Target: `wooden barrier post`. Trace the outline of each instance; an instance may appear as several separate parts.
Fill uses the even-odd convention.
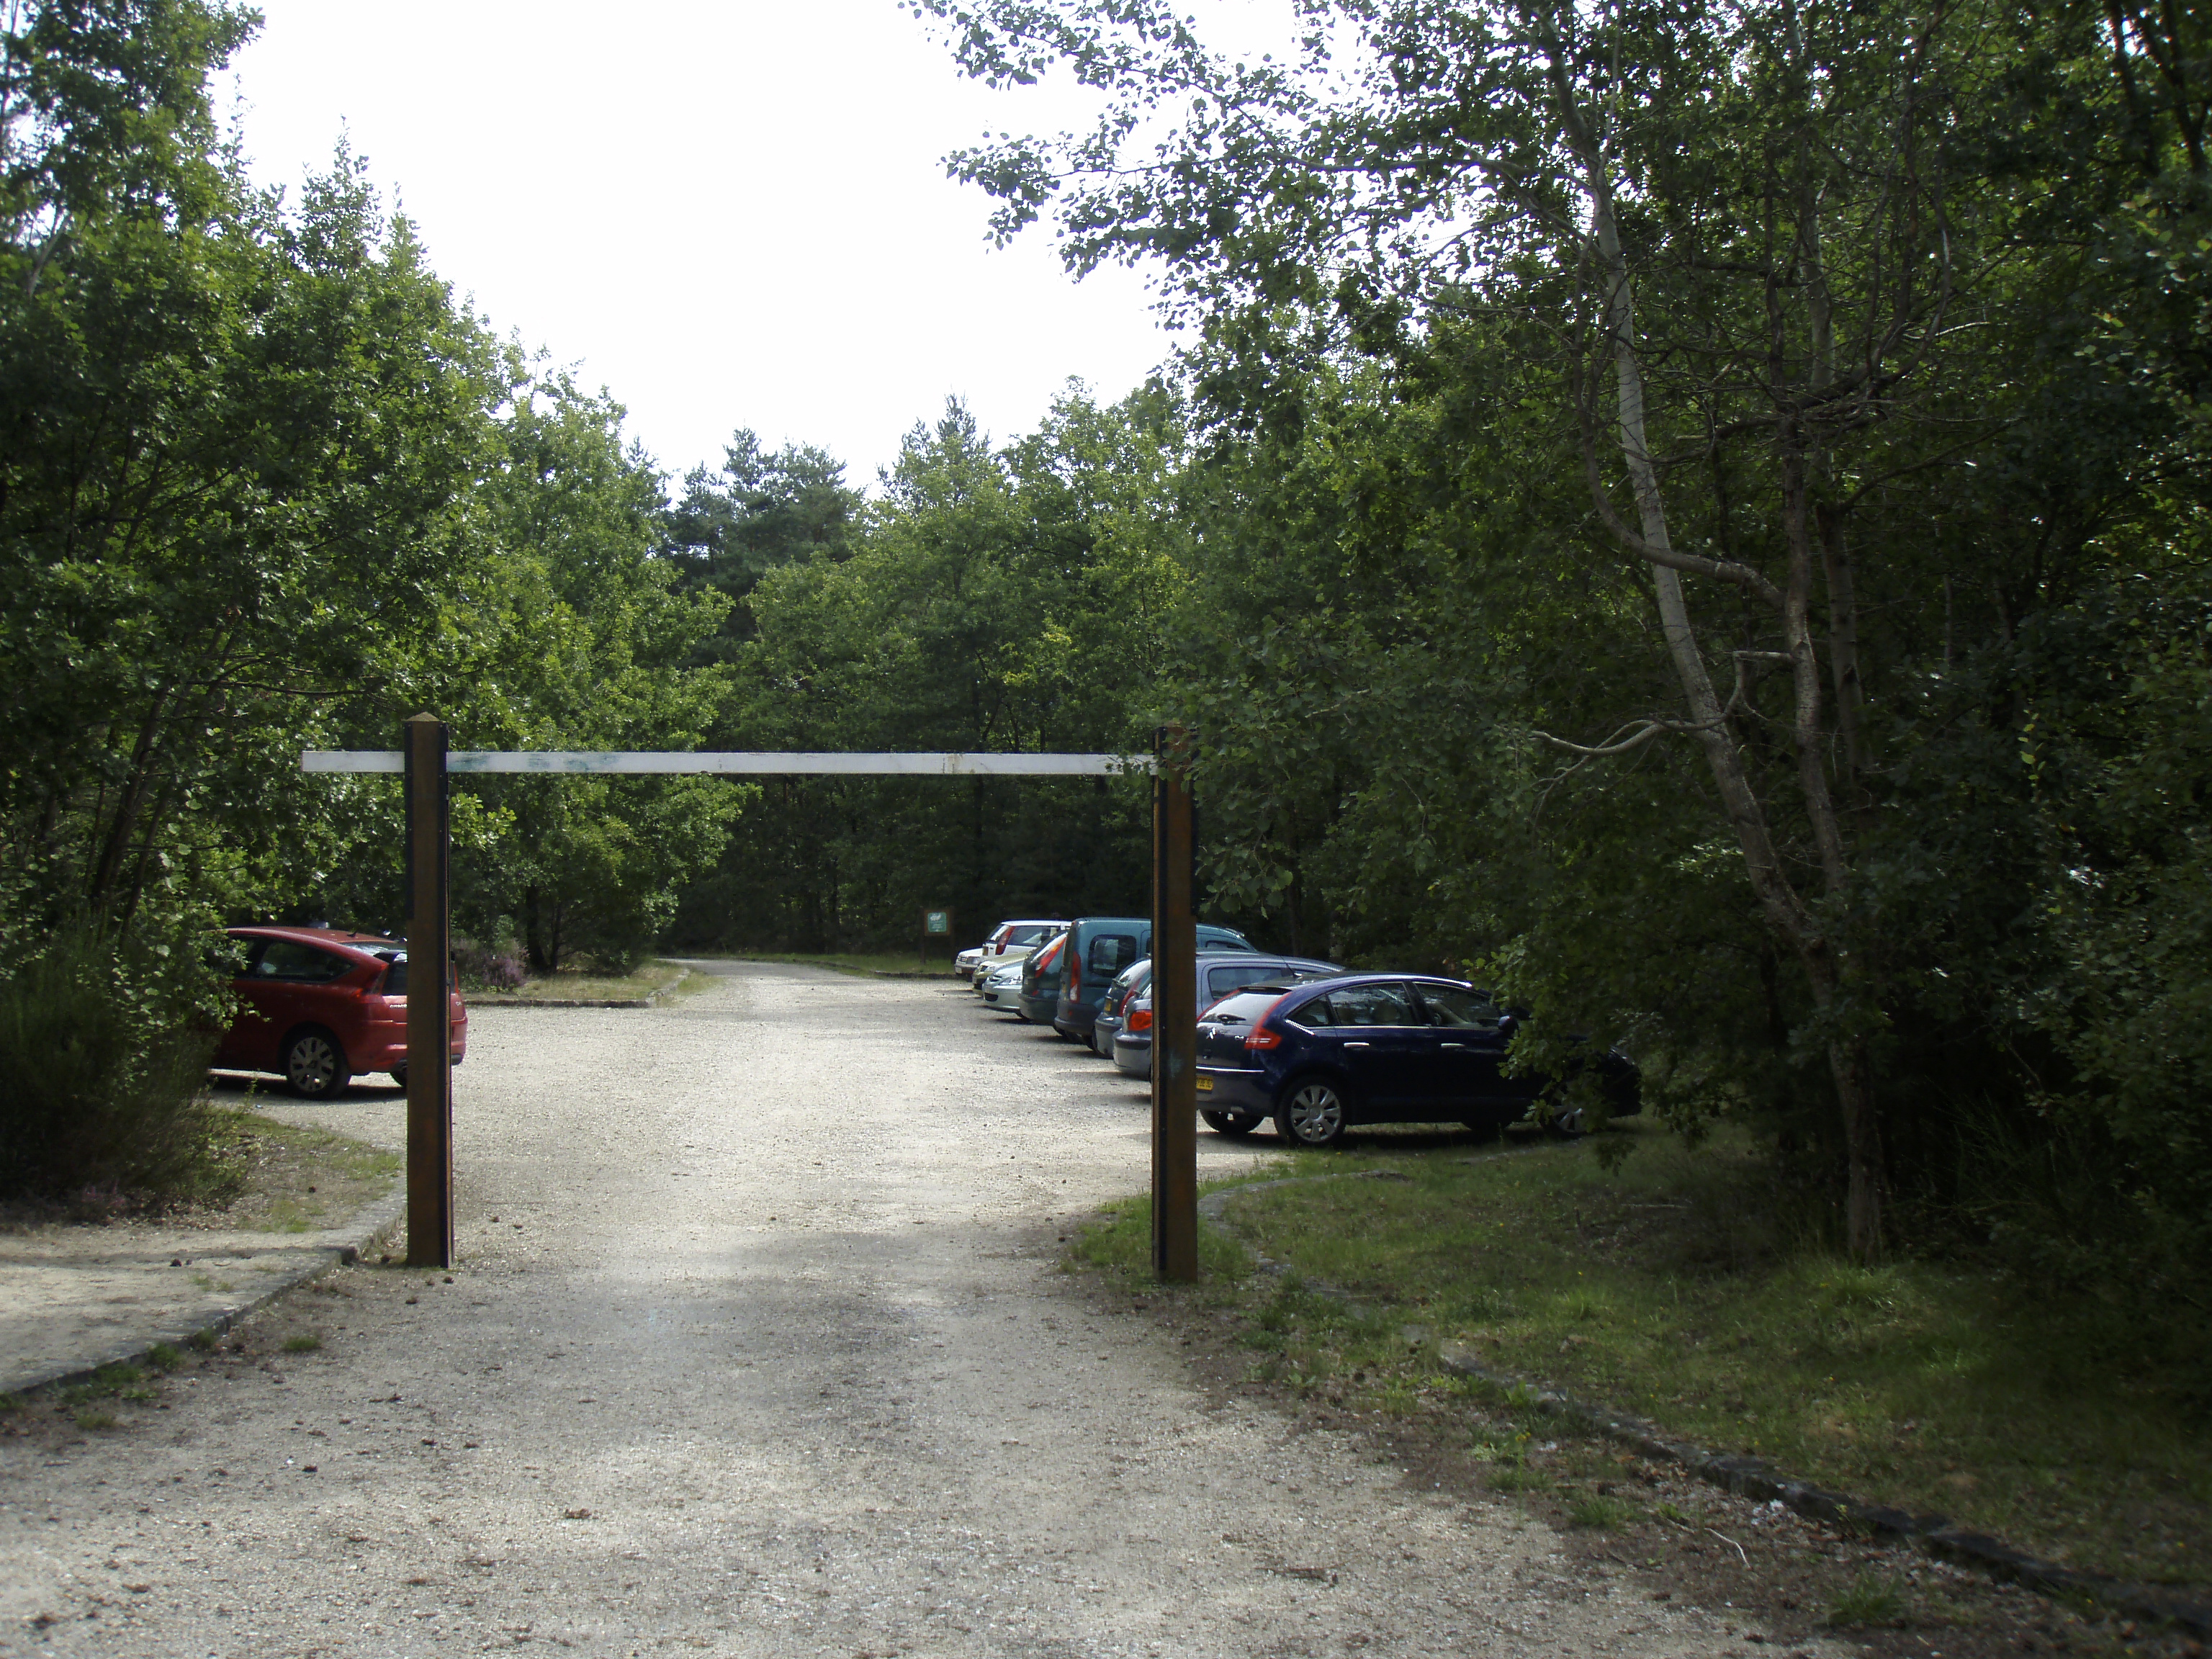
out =
[[[1152,1133],[1153,1257],[1157,1275],[1164,1281],[1194,1282],[1198,1276],[1196,1188],[1196,1020],[1194,811],[1189,781],[1190,744],[1186,729],[1170,726],[1157,734],[1154,788],[1154,869],[1151,988],[1153,1012],[1152,1086]]]
[[[404,732],[406,806],[408,989],[407,1004],[407,1265],[450,1269],[454,1259],[448,965],[450,955],[447,763],[448,728],[426,712],[405,722]]]

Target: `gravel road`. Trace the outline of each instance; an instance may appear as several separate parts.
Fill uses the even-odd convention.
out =
[[[1272,1413],[1212,1406],[1147,1322],[1100,1314],[1054,1267],[1066,1221],[1147,1180],[1147,1116],[1141,1089],[1037,1030],[996,1019],[944,984],[858,980],[804,969],[723,963],[712,989],[652,1012],[481,1010],[457,1088],[462,1267],[452,1276],[364,1266],[286,1299],[261,1331],[107,1431],[0,1441],[0,1654],[436,1655],[542,1643],[581,1654],[891,1655],[1712,1654],[1725,1644],[1717,1617],[1656,1604],[1646,1584],[1571,1570],[1550,1533],[1510,1508],[1445,1498],[1342,1437],[1291,1434]],[[398,1127],[397,1097],[374,1096],[295,1115],[380,1138]],[[1203,1174],[1264,1154],[1201,1136]],[[319,1352],[285,1353],[283,1334],[319,1335]]]

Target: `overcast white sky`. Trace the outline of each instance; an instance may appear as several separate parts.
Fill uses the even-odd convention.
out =
[[[848,462],[850,481],[870,485],[906,430],[959,394],[1000,441],[1035,427],[1069,375],[1117,398],[1170,353],[1138,276],[1116,269],[1072,283],[1041,233],[996,252],[984,240],[988,198],[945,178],[940,157],[990,131],[1086,125],[1080,93],[1051,85],[997,94],[958,77],[947,55],[894,0],[813,0],[806,5],[638,0],[621,7],[545,0],[258,0],[266,25],[233,66],[246,144],[259,180],[291,185],[326,164],[342,130],[417,227],[438,271],[504,335],[513,331],[628,405],[630,429],[672,475],[719,459],[733,428],[821,446]]]

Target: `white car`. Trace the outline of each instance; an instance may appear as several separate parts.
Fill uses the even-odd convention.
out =
[[[981,994],[990,975],[1009,964],[1017,964],[1066,930],[1068,925],[1065,921],[1016,920],[1002,922],[984,945],[980,947],[967,970],[974,988]],[[956,968],[968,953],[956,958]]]

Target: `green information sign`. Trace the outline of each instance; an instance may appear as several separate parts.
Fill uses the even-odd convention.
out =
[[[925,915],[925,931],[928,935],[938,936],[949,934],[951,928],[951,917],[949,910],[928,910]]]

